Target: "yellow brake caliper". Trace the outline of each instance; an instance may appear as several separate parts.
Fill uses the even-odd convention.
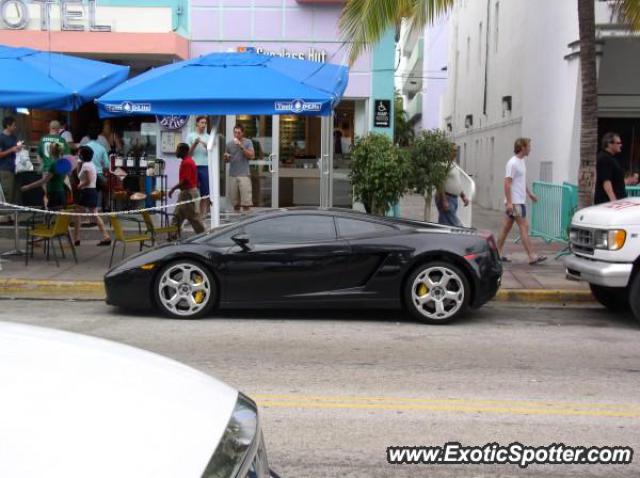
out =
[[[417,290],[417,294],[419,297],[423,297],[428,294],[429,290],[426,284],[422,283],[418,286]]]
[[[194,297],[194,301],[198,304],[202,303],[204,299],[205,295],[204,291],[200,290],[199,290],[195,292]],[[199,275],[195,275],[195,285],[201,285],[204,281],[203,277]]]

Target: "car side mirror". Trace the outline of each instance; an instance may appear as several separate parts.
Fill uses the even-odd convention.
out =
[[[252,250],[251,246],[249,245],[250,239],[248,235],[246,234],[240,233],[242,234],[237,234],[231,237],[231,238],[234,242],[236,244],[241,247],[243,251],[248,251]]]

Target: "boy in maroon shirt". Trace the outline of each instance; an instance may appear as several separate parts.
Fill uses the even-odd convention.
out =
[[[170,198],[176,189],[180,189],[180,193],[178,198],[178,202],[195,200],[189,203],[180,205],[176,207],[172,223],[180,229],[184,221],[188,220],[196,233],[204,232],[205,228],[198,216],[197,205],[200,197],[198,188],[197,167],[193,160],[189,155],[189,146],[183,142],[177,145],[176,156],[181,159],[181,164],[179,170],[179,182],[169,192]]]

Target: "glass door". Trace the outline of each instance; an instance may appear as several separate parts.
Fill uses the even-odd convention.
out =
[[[278,176],[279,166],[278,161],[279,139],[279,117],[262,115],[238,115],[227,117],[227,141],[233,139],[233,129],[236,124],[242,125],[245,131],[244,136],[252,141],[255,154],[254,160],[249,161],[253,208],[279,207],[279,183]]]

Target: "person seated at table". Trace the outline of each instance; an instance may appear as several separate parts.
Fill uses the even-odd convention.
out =
[[[67,159],[63,158],[64,146],[58,143],[51,143],[49,146],[49,160],[46,164],[43,177],[36,181],[21,187],[21,191],[24,192],[39,187],[46,186],[47,208],[51,210],[56,210],[63,209],[66,205],[66,200],[65,179],[68,173],[71,169],[71,165]]]
[[[179,170],[179,181],[168,193],[170,198],[178,188],[180,192],[178,199],[179,202],[188,201],[192,201],[185,204],[178,205],[174,210],[173,224],[181,228],[184,221],[188,220],[196,233],[204,232],[205,228],[199,217],[199,213],[198,208],[200,200],[200,196],[198,188],[198,183],[197,168],[195,163],[189,155],[190,146],[185,143],[181,143],[177,145],[176,153],[176,157],[182,160]],[[170,239],[175,239],[175,236]]]
[[[79,183],[78,182],[79,195],[78,204],[76,207],[77,212],[84,212],[97,213],[98,194],[96,188],[97,172],[95,166],[92,161],[93,157],[93,150],[87,146],[81,146],[78,153],[81,165],[78,175]],[[100,216],[96,214],[95,219],[98,227],[103,236],[103,240],[96,245],[100,246],[107,246],[111,245],[111,239]],[[80,221],[77,217],[74,226],[74,244],[78,247],[80,244],[79,236],[80,232]]]

